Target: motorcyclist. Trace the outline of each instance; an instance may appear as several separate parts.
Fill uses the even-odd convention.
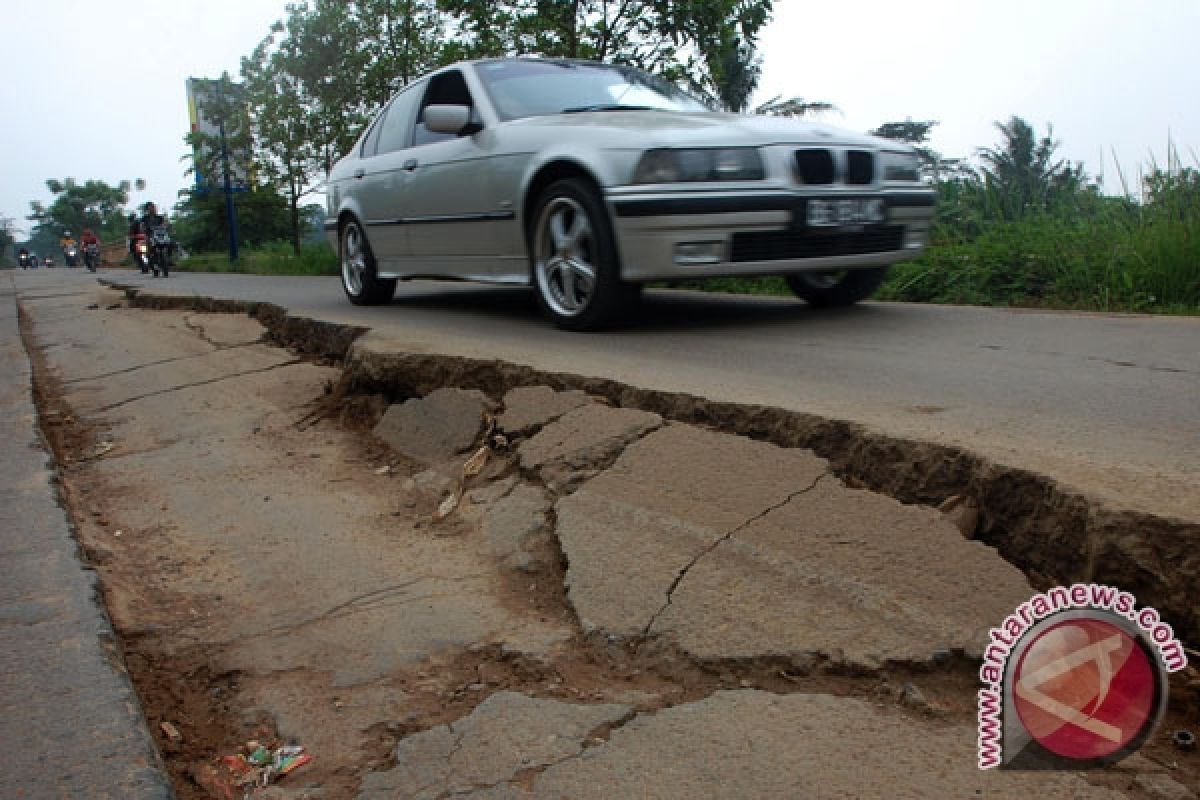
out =
[[[18,262],[23,269],[28,269],[30,265],[31,257],[29,250],[25,247],[21,247],[18,252]]]
[[[60,251],[63,255],[65,266],[70,267],[75,266],[75,261],[77,254],[76,241],[69,230],[65,230],[60,241]],[[74,255],[71,251],[72,249],[76,251]]]
[[[139,231],[150,238],[155,228],[169,226],[165,215],[159,214],[155,202],[147,201],[143,206],[143,214],[139,224]],[[154,275],[158,276],[161,271],[165,277],[168,271],[169,255],[168,250],[167,263],[154,262],[152,266]]]
[[[88,268],[94,271],[97,265],[95,262],[99,262],[98,251],[100,242],[98,238],[90,228],[85,228],[82,233],[80,239],[80,246],[84,254],[84,258],[87,263]],[[97,249],[97,255],[93,258],[88,252],[90,246],[95,246]]]

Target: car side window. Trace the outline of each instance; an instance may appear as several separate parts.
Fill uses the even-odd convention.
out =
[[[364,141],[361,153],[361,157],[368,158],[375,155],[381,131],[383,127],[383,122],[390,108],[390,103],[377,118]]]
[[[423,83],[411,86],[405,89],[393,99],[381,123],[375,155],[380,155],[409,147],[412,122],[416,109],[422,95]]]
[[[424,123],[424,109],[430,105],[464,105],[470,107],[474,117],[475,109],[473,99],[461,72],[456,69],[434,76],[430,81],[421,104],[421,110],[416,119],[413,131],[413,146],[417,146],[456,138],[455,134],[428,131]]]

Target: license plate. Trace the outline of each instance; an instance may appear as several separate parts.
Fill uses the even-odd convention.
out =
[[[883,198],[834,198],[830,199],[812,198],[806,202],[806,224],[811,227],[843,227],[882,223],[885,219],[886,206]]]

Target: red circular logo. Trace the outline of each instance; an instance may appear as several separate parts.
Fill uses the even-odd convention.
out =
[[[1154,667],[1140,643],[1126,631],[1102,619],[1078,618],[1058,623],[1041,632],[1025,649],[1013,673],[1012,702],[1024,727],[1033,738],[1052,753],[1074,760],[1103,759],[1128,747],[1154,720],[1156,689]]]

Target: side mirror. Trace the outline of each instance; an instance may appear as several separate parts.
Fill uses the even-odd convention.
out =
[[[432,132],[457,135],[463,132],[467,126],[470,119],[471,107],[464,105],[435,105],[426,106],[423,113],[423,121],[426,129]]]

